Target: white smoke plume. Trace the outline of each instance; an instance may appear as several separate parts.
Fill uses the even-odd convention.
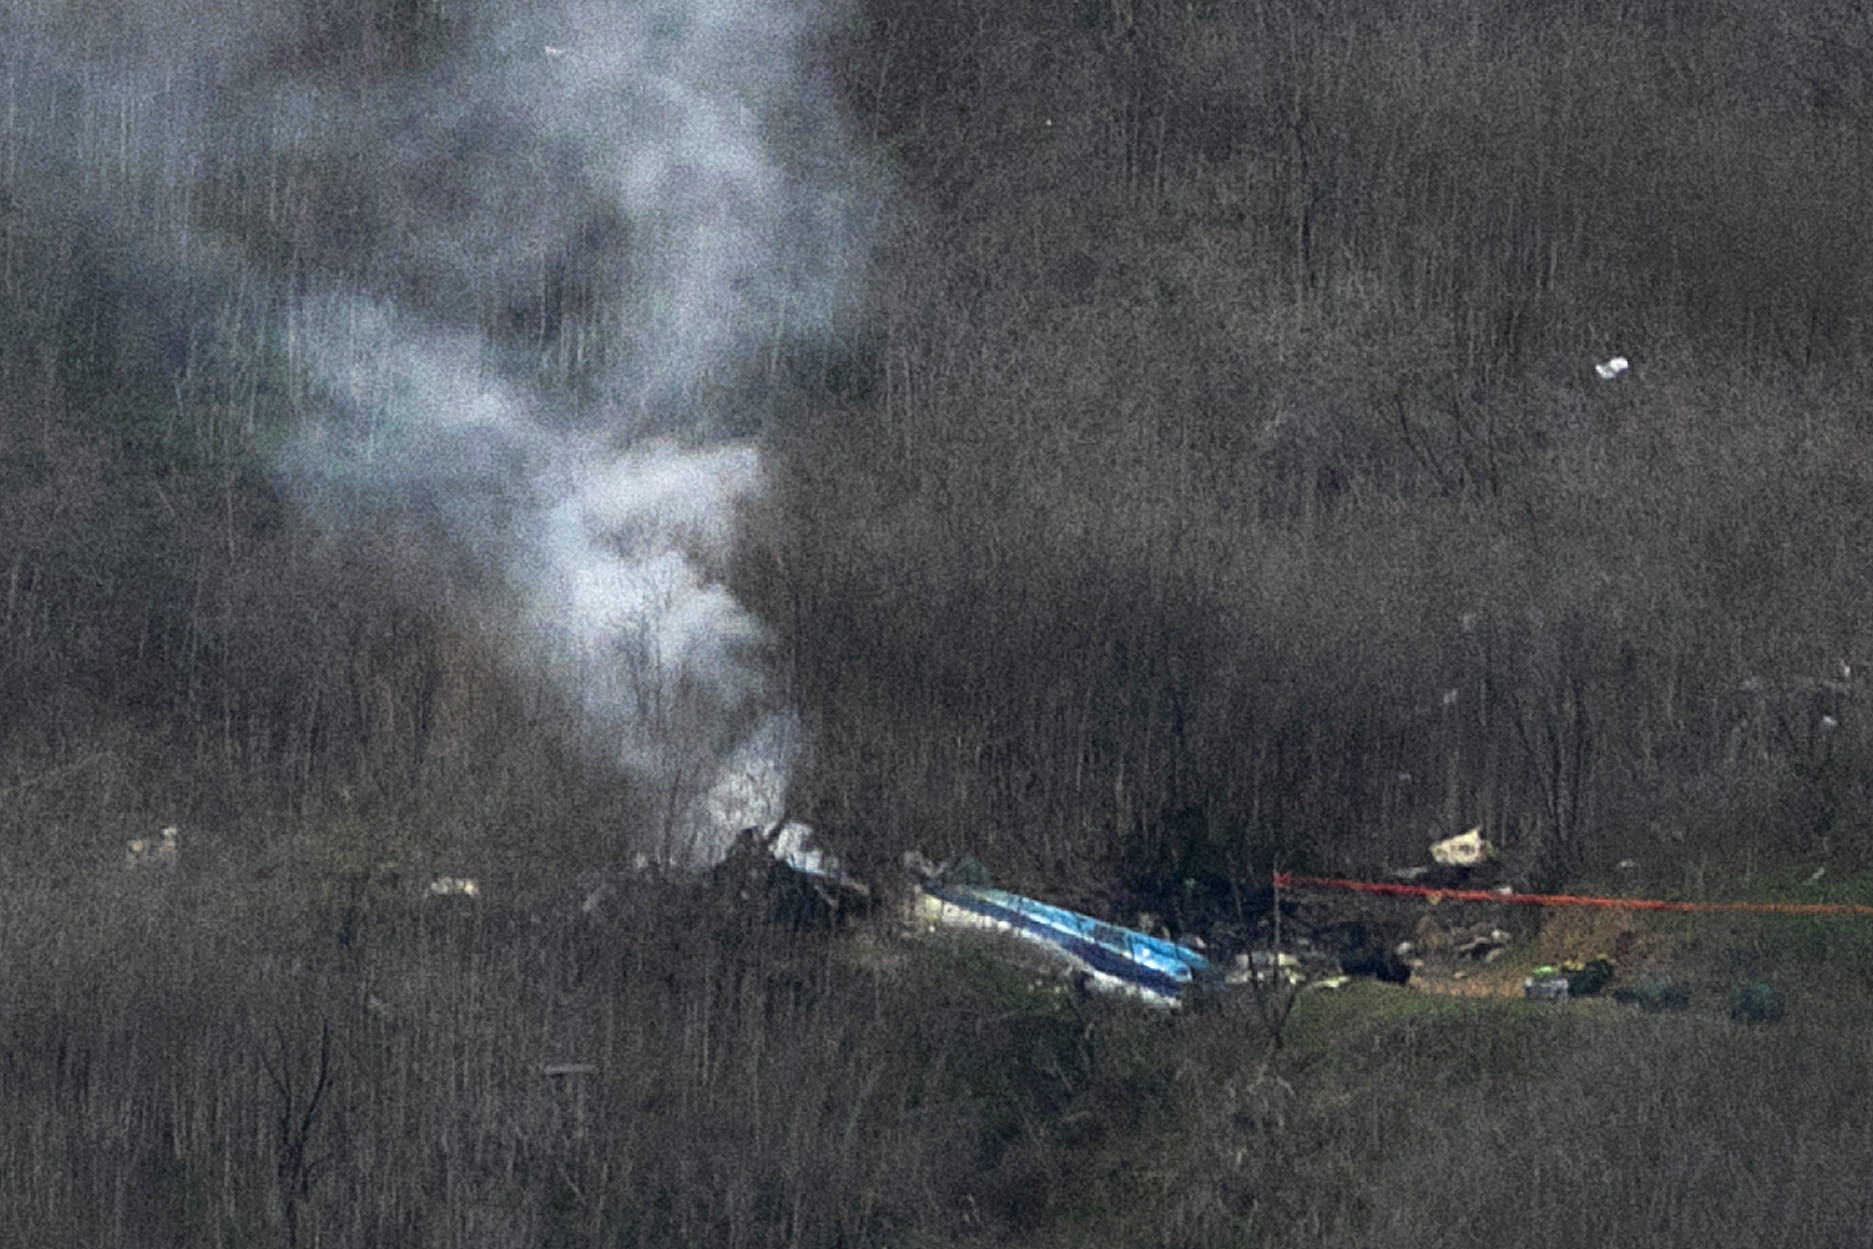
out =
[[[722,585],[738,504],[762,491],[758,370],[764,351],[829,333],[848,304],[865,251],[860,211],[868,186],[810,50],[828,14],[800,0],[663,0],[537,4],[522,0],[403,5],[434,29],[325,55],[315,0],[129,0],[115,9],[108,38],[90,32],[78,0],[29,0],[0,22],[0,71],[37,117],[25,154],[70,189],[55,148],[76,130],[121,123],[124,169],[92,187],[87,209],[172,285],[263,283],[298,415],[276,458],[282,481],[309,511],[364,542],[386,522],[438,535],[449,577],[475,583],[477,601],[506,603],[521,665],[554,673],[585,716],[587,740],[669,802],[651,851],[671,859],[710,860],[739,826],[777,819],[800,743],[798,725],[763,675],[763,630]],[[148,220],[149,187],[233,187],[264,208],[210,232],[186,209]],[[59,100],[78,85],[78,119],[58,122]]]

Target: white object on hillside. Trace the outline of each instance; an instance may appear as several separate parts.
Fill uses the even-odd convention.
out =
[[[1438,865],[1472,867],[1495,858],[1496,854],[1495,848],[1482,835],[1478,826],[1461,835],[1431,844],[1430,851],[1433,859]]]
[[[1225,974],[1225,983],[1235,987],[1253,983],[1267,984],[1278,978],[1291,987],[1298,986],[1307,979],[1297,956],[1287,952],[1257,950],[1235,954],[1233,967]]]
[[[581,914],[588,916],[598,916],[602,914],[606,906],[618,893],[617,887],[611,880],[597,873],[588,873],[580,876],[579,885],[583,896],[579,907]]]
[[[838,857],[820,846],[812,827],[799,821],[787,820],[784,824],[768,833],[766,839],[773,857],[798,872],[835,883],[867,895],[870,889],[847,873]]]
[[[445,877],[436,878],[430,882],[426,892],[430,896],[462,896],[472,898],[480,898],[481,891],[477,880],[471,878]]]
[[[126,863],[130,869],[157,868],[172,870],[177,866],[179,859],[179,830],[175,825],[162,829],[159,839],[140,838],[131,840],[127,843]]]
[[[1607,381],[1615,380],[1627,372],[1630,367],[1629,361],[1623,356],[1615,356],[1605,361],[1595,364],[1595,370],[1600,379]]]

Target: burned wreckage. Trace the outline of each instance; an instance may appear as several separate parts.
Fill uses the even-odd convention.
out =
[[[770,826],[744,829],[716,871],[717,882],[731,887],[743,906],[765,906],[769,921],[797,926],[837,926],[860,917],[893,917],[911,933],[983,934],[1006,942],[1009,955],[1051,967],[1080,988],[1131,998],[1157,1008],[1175,1008],[1204,1001],[1232,986],[1342,982],[1338,960],[1301,938],[1292,954],[1260,949],[1236,955],[1229,968],[1212,960],[1197,937],[1178,941],[994,887],[973,857],[938,866],[914,851],[904,854],[904,889],[877,890],[849,873],[839,858],[822,847],[809,826],[783,817]],[[887,908],[881,895],[888,892],[893,904]]]

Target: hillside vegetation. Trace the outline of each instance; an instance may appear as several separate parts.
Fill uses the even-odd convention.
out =
[[[1232,906],[1276,867],[1369,873],[1480,823],[1525,888],[1583,888],[1616,878],[1677,896],[1796,891],[1816,867],[1851,883],[1873,868],[1871,390],[1865,382],[1873,285],[1873,30],[1851,4],[1096,2],[855,0],[811,45],[870,179],[863,286],[827,334],[763,327],[758,349],[693,381],[709,427],[757,442],[770,488],[742,509],[727,584],[771,630],[761,657],[809,733],[789,804],[865,875],[916,845],[938,858],[973,852],[1011,886],[1090,906],[1174,895]],[[760,934],[682,891],[596,931],[566,908],[576,878],[650,845],[673,800],[592,759],[576,701],[522,661],[496,600],[415,515],[363,510],[335,524],[281,484],[280,452],[318,407],[298,373],[297,293],[326,281],[442,306],[427,277],[387,261],[428,183],[373,179],[269,144],[274,119],[238,112],[221,148],[174,159],[193,120],[112,89],[145,49],[89,5],[26,4],[63,47],[0,39],[0,617],[0,1239],[42,1245],[1131,1244],[1849,1245],[1869,1235],[1865,973],[1797,952],[1837,1006],[1765,1035],[1721,1020],[1430,1002],[1365,988],[1345,1006],[1307,999],[1279,1055],[1251,1013],[1162,1021],[1075,1003],[945,958],[856,968],[833,943]],[[507,370],[594,420],[610,343],[628,329],[621,225],[491,272],[452,313]],[[275,0],[243,9],[275,72],[374,99],[443,65],[485,7],[419,0]],[[175,880],[120,879],[124,838],[185,829]],[[409,894],[438,873],[477,875],[499,905],[426,915]],[[540,1077],[560,1057],[596,1063],[596,1076]],[[1592,365],[1618,353],[1632,371],[1606,384]]]

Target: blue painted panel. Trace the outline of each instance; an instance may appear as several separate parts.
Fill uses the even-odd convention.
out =
[[[1116,978],[1149,993],[1174,999],[1194,985],[1218,981],[1221,975],[1203,956],[1186,947],[999,889],[957,886],[930,886],[925,890],[939,900],[1005,924],[1023,936],[1050,944],[1094,970]]]

